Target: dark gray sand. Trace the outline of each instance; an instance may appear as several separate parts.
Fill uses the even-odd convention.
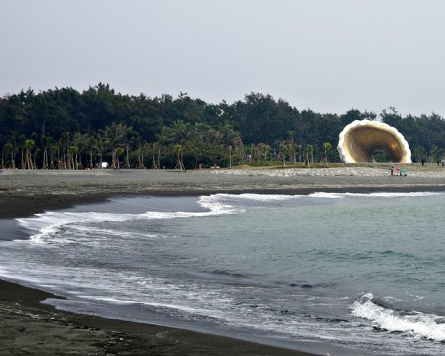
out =
[[[334,168],[330,170],[310,169],[300,170],[293,175],[284,175],[292,170],[273,169],[265,172],[276,175],[260,174],[265,170],[239,170],[214,172],[210,170],[180,172],[159,170],[115,170],[71,171],[22,171],[0,170],[0,218],[6,218],[30,215],[40,211],[65,207],[79,203],[103,200],[110,196],[117,195],[145,194],[154,195],[201,195],[220,192],[240,193],[307,194],[318,191],[331,192],[416,191],[445,191],[445,169],[433,165],[429,168],[414,166],[408,168],[409,175],[405,177],[390,177],[388,166],[363,172],[356,168]],[[319,175],[336,170],[336,176]]]
[[[295,351],[276,348],[229,338],[152,325],[141,324],[58,311],[39,302],[53,295],[0,280],[0,355],[49,355],[172,355],[282,355],[309,356],[309,354]]]
[[[316,191],[342,192],[403,191],[445,191],[445,179],[434,174],[424,177],[399,177],[364,175],[320,176],[280,176],[240,174],[216,174],[210,171],[181,172],[120,170],[91,171],[0,171],[0,218],[9,218],[29,215],[46,210],[53,210],[77,204],[104,200],[113,195],[147,194],[156,195],[199,195],[220,192],[240,193],[245,192],[295,194],[306,194]],[[0,355],[186,355],[309,355],[302,352],[272,347],[229,338],[171,328],[101,318],[58,311],[39,302],[53,295],[0,280]]]

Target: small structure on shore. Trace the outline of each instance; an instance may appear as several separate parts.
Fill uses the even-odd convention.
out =
[[[411,152],[409,146],[403,135],[395,128],[381,122],[368,120],[356,120],[346,126],[340,134],[337,149],[340,155],[340,159],[345,163],[360,163],[373,162],[375,153],[379,153],[383,154],[388,162],[403,163],[411,163]]]

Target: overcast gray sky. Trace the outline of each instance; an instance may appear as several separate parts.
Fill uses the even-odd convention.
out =
[[[0,96],[31,87],[36,90],[70,86],[81,91],[100,82],[108,83],[118,91],[127,94],[144,93],[152,97],[167,93],[176,96],[182,91],[209,102],[218,103],[224,99],[230,103],[253,91],[270,94],[277,99],[281,97],[299,109],[310,108],[315,111],[341,113],[353,108],[378,112],[393,105],[402,113],[438,113],[445,117],[445,1],[441,0],[235,0],[165,0],[159,1],[69,0],[0,0]]]

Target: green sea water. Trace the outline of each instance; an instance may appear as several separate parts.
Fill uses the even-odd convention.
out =
[[[234,336],[297,349],[309,345],[309,349],[341,355],[348,351],[351,355],[443,355],[445,351],[445,241],[443,230],[445,211],[445,193],[386,193],[358,194],[316,193],[306,196],[244,194],[240,195],[223,194],[197,197],[149,197],[115,198],[103,204],[87,205],[15,220],[15,238],[0,240],[0,275],[64,295],[68,299],[48,301],[61,308],[111,317],[176,326]]]

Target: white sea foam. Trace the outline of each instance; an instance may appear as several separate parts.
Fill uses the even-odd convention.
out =
[[[30,242],[38,244],[45,243],[47,239],[55,236],[64,227],[68,225],[75,226],[79,229],[83,228],[77,224],[93,223],[96,222],[120,222],[134,220],[146,220],[167,219],[197,217],[217,216],[218,215],[231,214],[242,211],[242,209],[235,209],[232,205],[221,202],[217,195],[201,196],[198,203],[204,208],[209,210],[204,212],[173,212],[151,211],[140,214],[125,214],[111,213],[89,212],[48,212],[37,214],[29,218],[20,218],[15,220],[23,227],[34,232],[30,237]]]
[[[346,196],[345,193],[336,193],[318,192],[314,192],[316,193],[309,194],[308,197],[313,198],[333,199],[340,199],[345,197]]]
[[[230,202],[247,200],[263,202],[268,202],[287,201],[295,199],[306,198],[340,199],[348,197],[358,197],[381,198],[415,197],[423,197],[439,195],[444,193],[434,192],[385,192],[363,193],[351,193],[347,192],[343,193],[325,192],[315,192],[308,195],[297,195],[275,194],[257,194],[253,193],[231,194],[224,193],[211,195],[207,197],[201,197],[200,203],[204,206],[203,203],[208,202],[212,204],[222,204],[222,202]]]
[[[259,194],[244,193],[237,196],[242,199],[246,199],[258,201],[265,201],[263,202],[272,201],[283,201],[304,197],[304,195],[295,195],[273,194]]]
[[[394,332],[403,332],[413,337],[424,338],[437,341],[445,341],[445,326],[443,317],[432,314],[426,314],[419,312],[412,312],[408,314],[404,314],[398,311],[386,308],[373,302],[374,296],[369,292],[359,300],[354,302],[350,310],[354,316],[370,320],[375,327]]]
[[[247,200],[264,202],[285,201],[297,198],[306,197],[303,195],[296,195],[274,194],[258,194],[252,193],[234,194],[220,193],[218,194],[214,194],[207,197],[201,197],[199,203],[203,206],[203,202],[208,201],[214,204],[220,204],[223,202],[228,203],[226,202],[242,201]]]
[[[348,197],[359,197],[382,198],[389,198],[410,197],[425,197],[439,195],[444,193],[432,192],[385,192],[363,193],[340,193],[318,192],[314,192],[316,193],[309,194],[308,197],[315,198],[340,199]]]
[[[23,218],[17,219],[21,226],[29,230],[39,232],[30,236],[31,243],[43,243],[45,238],[53,236],[60,231],[61,228],[69,224],[84,223],[99,221],[106,221],[113,222],[126,221],[131,219],[135,216],[131,214],[117,214],[88,212],[80,212],[76,213],[72,212],[47,212],[45,213],[37,214],[33,217],[29,218]]]
[[[335,193],[318,192],[308,195],[258,194],[253,194],[249,193],[241,194],[215,194],[207,196],[201,196],[197,202],[208,211],[202,212],[177,212],[151,211],[140,214],[126,214],[91,212],[48,212],[36,215],[30,218],[21,218],[16,220],[24,227],[34,232],[29,239],[33,243],[44,243],[47,239],[55,236],[64,226],[98,222],[120,222],[132,220],[143,220],[166,219],[198,217],[215,216],[243,212],[246,210],[236,206],[236,202],[248,200],[266,203],[271,202],[289,201],[295,199],[307,198],[340,199],[347,197],[396,198],[401,197],[422,197],[442,194],[433,192],[411,192],[407,193],[385,192],[364,194],[360,193]]]
[[[232,205],[225,202],[220,197],[231,196],[227,194],[214,194],[207,196],[201,196],[198,202],[203,208],[209,209],[209,213],[200,213],[201,215],[206,214],[202,216],[211,215],[219,215],[236,213],[237,212],[236,208]]]

